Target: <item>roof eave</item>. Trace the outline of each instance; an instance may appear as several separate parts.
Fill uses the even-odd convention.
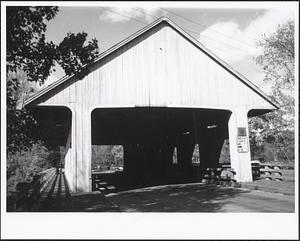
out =
[[[165,17],[161,17],[138,31],[131,35],[125,39],[114,45],[105,51],[100,54],[97,59],[95,59],[93,63],[91,65],[95,64],[96,63],[102,59],[116,50],[120,48],[135,38],[164,21],[166,21],[170,23],[169,19]],[[70,76],[67,76],[69,75],[63,77],[54,83],[39,91],[24,101],[24,106],[27,106],[34,101],[51,90],[55,88],[63,83],[67,81],[71,78],[75,76],[74,74]],[[85,66],[82,67],[86,67],[86,64]]]
[[[228,71],[248,86],[262,97],[273,106],[277,109],[279,109],[279,105],[275,102],[270,100],[268,96],[257,86],[237,71],[235,70],[228,64],[213,53],[207,48],[190,35],[177,25],[168,18],[166,17],[161,17],[156,20],[130,36],[118,43],[114,45],[106,51],[102,52],[99,56],[91,65],[96,63],[134,39],[162,22],[166,22],[177,31],[188,39],[198,47],[203,52],[208,55],[222,66]],[[57,87],[67,81],[76,75],[72,75],[70,76],[65,76],[53,84],[48,86],[25,100],[25,107],[31,103],[53,89]]]

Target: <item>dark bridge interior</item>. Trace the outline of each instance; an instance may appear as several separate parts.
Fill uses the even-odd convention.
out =
[[[160,184],[169,182],[176,179],[176,182],[182,182],[191,180],[196,177],[195,170],[192,165],[192,157],[195,145],[199,143],[200,161],[200,169],[211,167],[217,167],[224,140],[228,138],[228,120],[231,113],[225,110],[220,110],[188,108],[169,108],[165,107],[157,108],[153,107],[149,108],[135,107],[137,108],[99,108],[92,111],[91,118],[92,145],[122,145],[124,153],[124,164],[123,179],[130,183],[145,185]],[[72,113],[68,108],[62,107],[42,107],[35,110],[35,115],[42,131],[42,135],[49,145],[65,146],[71,122]],[[176,146],[177,158],[177,166],[173,165],[173,154]]]
[[[50,107],[39,107],[32,110],[32,113],[38,124],[37,133],[36,132],[37,137],[45,141],[47,145],[54,146],[65,146],[67,140],[69,129],[71,126],[71,122],[72,114],[69,108],[63,107]]]
[[[175,173],[177,181],[185,181],[190,180],[194,176],[192,164],[192,157],[195,145],[199,143],[200,155],[200,168],[213,167],[217,167],[224,140],[228,138],[228,120],[231,112],[223,110],[217,110],[186,108],[139,108],[115,108],[95,109],[92,113],[92,145],[122,145],[124,149],[124,171],[127,181],[148,185],[165,183],[175,178],[174,177],[173,155],[175,146],[177,151],[177,163]]]

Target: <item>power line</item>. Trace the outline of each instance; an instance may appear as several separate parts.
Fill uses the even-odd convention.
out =
[[[231,45],[217,40],[208,36],[202,35],[202,36],[211,40],[215,42],[223,43],[224,44],[230,47],[231,47],[232,50],[237,49],[235,50],[239,50],[243,52],[248,54],[245,50],[235,47]],[[250,60],[252,59],[249,58],[244,56],[244,58],[246,58]],[[224,48],[222,51],[226,51]],[[201,42],[201,40],[197,40],[200,42]],[[241,54],[240,56],[242,56]]]
[[[137,22],[145,25],[145,26],[149,24],[145,22],[140,20],[126,15],[110,9],[107,9],[110,11],[114,13],[127,18],[133,20]],[[232,49],[236,49],[240,50],[244,52],[246,52],[245,50],[235,47],[229,44],[215,39],[207,36],[203,36],[212,40],[213,41],[217,42],[222,43],[232,48]],[[133,9],[136,11],[138,11],[146,15],[150,16],[154,18],[156,18],[158,17],[147,13],[145,13],[136,8]],[[251,61],[253,60],[245,56],[240,55],[235,53],[230,53],[233,55],[234,55],[245,58],[246,59]],[[199,33],[198,32],[185,28],[185,30],[189,32],[197,35],[198,37]],[[214,48],[219,50],[222,51],[226,51],[226,50],[215,47]],[[202,44],[199,40],[198,41]]]
[[[185,17],[170,11],[163,8],[160,8],[163,10],[174,15],[183,19],[185,19],[185,20],[200,26],[203,27],[207,28],[210,26],[202,24],[201,24],[197,22]],[[251,44],[235,39],[224,34],[220,32],[213,29],[207,29],[209,30],[224,36],[225,37],[234,41],[236,41],[245,45],[249,46],[250,47],[254,47],[255,49],[255,46]]]
[[[214,38],[209,37],[205,35],[201,35],[212,40],[213,41],[217,42],[222,43],[232,48],[233,49],[237,49],[246,53],[248,53],[243,49],[239,48],[228,43],[218,40],[217,40]],[[137,8],[132,8],[136,11],[138,11],[143,14],[150,16],[151,17],[156,18],[158,17],[144,12],[143,12]],[[197,35],[197,39],[198,38],[199,32],[197,32],[193,30],[189,29],[185,27],[184,30]],[[250,58],[247,59],[251,60]],[[198,41],[200,42],[199,39]]]
[[[217,43],[217,42],[222,43],[226,45],[232,49],[234,50],[235,49],[242,51],[246,53],[246,51],[242,49],[234,47],[233,46],[228,44],[229,43],[222,42],[213,38],[206,36],[202,35],[207,38],[208,38]],[[241,54],[232,53],[230,54],[238,56],[252,61],[252,59],[245,56],[239,55]],[[185,28],[186,31],[193,33],[198,35],[200,33],[194,32],[196,31],[190,30]],[[221,49],[214,46],[214,47],[212,48],[217,49],[221,51],[229,51],[225,49]],[[196,40],[202,44],[202,45],[206,47],[206,45],[202,43],[202,41],[198,39]]]
[[[141,23],[145,25],[147,25],[149,24],[145,22],[135,18],[122,14],[111,9],[107,9],[110,11],[121,16],[131,19],[139,23]],[[182,18],[193,23],[203,27],[209,27],[206,25],[200,24],[187,18],[180,15],[174,13],[170,11],[163,8],[161,8],[161,9],[174,15]],[[206,36],[204,36],[218,42],[225,44],[233,48],[240,49],[238,50],[244,51],[246,51],[242,49],[219,40]],[[132,8],[136,11],[138,11],[144,14],[154,18],[157,18],[157,16],[151,15],[151,14],[140,11],[138,8]],[[221,34],[226,37],[232,40],[242,43],[241,41],[231,38],[217,31],[211,29],[211,31]],[[185,28],[185,30],[195,34],[198,35],[199,35],[199,33],[189,29]],[[255,47],[250,45],[245,43],[243,44],[245,44],[251,47]]]
[[[108,10],[114,13],[119,15],[133,20],[137,22],[141,23],[145,25],[149,25],[147,23],[135,18],[130,17],[128,16],[115,11],[110,8]]]
[[[250,58],[242,55],[243,54],[234,53],[230,53],[230,55],[234,55],[245,59],[246,60],[253,62],[253,59]],[[205,48],[207,48],[212,52],[214,52],[214,50],[217,50],[225,52],[225,50],[217,47],[216,46],[212,46],[212,48],[208,47]]]
[[[186,20],[187,21],[188,21],[202,27],[208,28],[208,26],[207,25],[201,24],[197,22],[185,17],[170,11],[163,8],[160,8],[163,10],[176,16]],[[225,37],[234,41],[236,41],[243,44],[253,48],[255,48],[255,46],[251,44],[235,39],[228,36],[218,31],[211,29],[207,29],[209,30],[224,36]]]
[[[204,35],[203,36],[212,40],[216,42],[218,42],[228,45],[226,46],[231,46],[229,47],[234,48],[240,50],[244,52],[247,52],[243,49],[239,48],[235,46],[232,46],[231,44],[218,40],[215,39]],[[157,18],[157,16],[152,15],[141,11],[137,8],[134,8],[135,11],[139,11],[139,12],[154,18]],[[193,30],[189,29],[185,27],[184,29],[189,32],[196,34],[198,36],[199,34],[200,33]]]

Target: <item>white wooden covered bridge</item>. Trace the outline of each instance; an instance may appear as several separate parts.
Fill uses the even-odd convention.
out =
[[[212,53],[197,41],[167,18],[161,18],[104,52],[99,57],[88,69],[88,73],[82,80],[75,76],[68,76],[61,79],[38,92],[26,100],[26,106],[40,111],[42,118],[52,118],[62,131],[57,133],[57,144],[66,146],[65,161],[65,173],[72,192],[91,191],[91,153],[92,145],[122,145],[124,149],[124,170],[137,178],[148,175],[153,178],[166,175],[176,146],[178,155],[178,164],[184,174],[190,164],[195,144],[199,144],[200,154],[200,166],[205,167],[214,167],[218,165],[221,148],[225,139],[229,139],[231,167],[236,171],[236,179],[240,182],[252,181],[251,162],[248,132],[248,117],[259,115],[278,108],[260,89]]]

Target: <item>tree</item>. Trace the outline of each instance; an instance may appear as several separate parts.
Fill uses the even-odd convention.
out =
[[[58,7],[44,6],[31,7],[29,6],[7,6],[7,31],[6,35],[7,39],[6,67],[7,71],[7,113],[8,131],[7,130],[8,139],[7,148],[9,152],[24,150],[33,145],[32,129],[36,123],[28,110],[22,109],[17,109],[17,103],[20,98],[20,90],[22,86],[20,79],[15,73],[22,72],[26,75],[26,80],[30,82],[35,82],[42,84],[52,72],[56,63],[62,66],[67,75],[75,74],[81,79],[86,72],[86,66],[92,63],[99,53],[97,40],[93,39],[87,42],[87,34],[83,32],[75,34],[70,32],[59,45],[55,45],[52,41],[48,42],[45,40],[46,22],[54,18],[58,11]]]
[[[15,153],[8,153],[7,159],[9,160],[7,167],[7,190],[8,194],[14,191],[17,183],[27,181],[25,182],[30,182],[35,174],[40,172],[45,169],[49,168],[53,166],[53,161],[57,160],[57,158],[55,150],[52,150],[45,147],[42,142],[38,141],[39,142],[34,143],[31,149],[27,151],[22,150],[22,151]]]
[[[274,155],[275,162],[278,159],[282,159],[290,161],[294,159],[294,74],[294,21],[289,21],[284,24],[278,26],[277,31],[269,35],[263,35],[265,36],[256,44],[263,49],[263,53],[256,58],[257,63],[262,66],[265,72],[264,82],[271,84],[271,91],[270,98],[278,103],[279,103],[280,109],[258,117],[252,118],[250,122],[250,141],[254,152],[263,152],[264,149],[271,144]]]
[[[7,169],[8,191],[14,190],[16,183],[22,181],[29,181],[35,174],[43,169],[55,165],[52,161],[58,160],[57,151],[46,146],[39,139],[37,124],[31,112],[23,108],[18,108],[26,96],[34,91],[33,83],[43,84],[49,75],[55,70],[54,66],[57,64],[61,65],[67,75],[75,75],[81,79],[86,73],[86,68],[92,63],[99,53],[97,39],[87,40],[87,34],[83,32],[75,34],[70,32],[58,46],[51,41],[47,42],[45,37],[45,33],[47,28],[47,22],[54,18],[58,12],[58,7],[46,6],[10,6],[6,7],[7,25],[6,37],[7,41],[6,64],[6,85],[7,105]]]
[[[123,154],[123,146],[119,145],[114,145],[111,151],[111,152],[113,159],[113,165],[116,167],[122,167],[123,165],[124,160],[122,159],[124,159]]]
[[[15,153],[16,151],[27,150],[33,143],[35,139],[33,134],[36,133],[36,123],[30,112],[24,109],[19,109],[18,106],[22,106],[22,103],[26,95],[33,92],[33,88],[30,82],[27,81],[24,71],[18,69],[14,72],[9,72],[7,75],[7,151],[10,153]]]

